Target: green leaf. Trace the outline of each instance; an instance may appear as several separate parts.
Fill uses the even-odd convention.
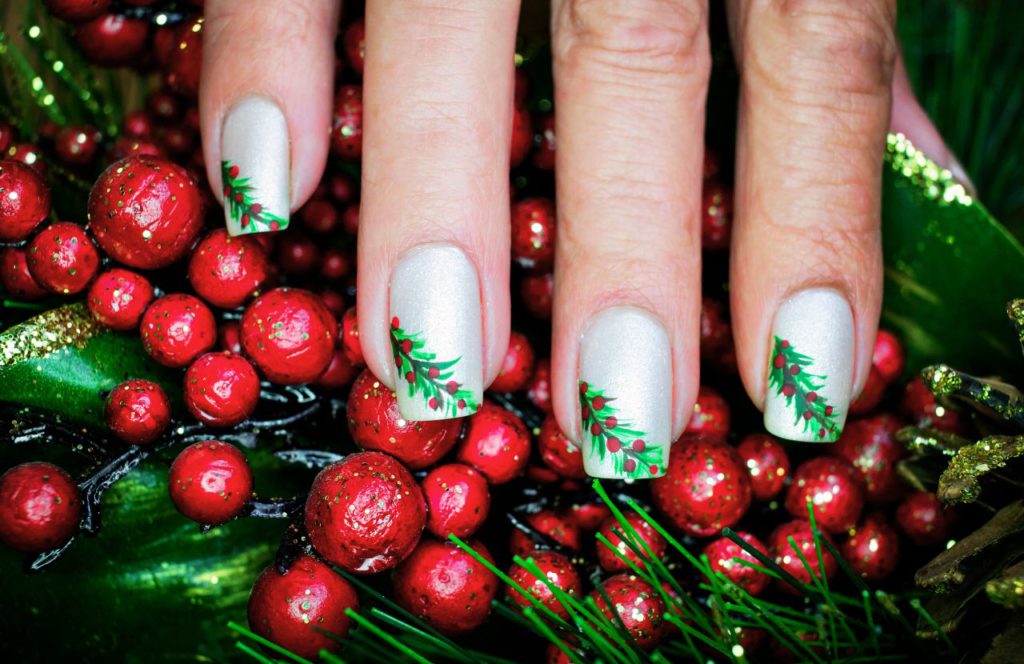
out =
[[[1020,295],[1020,275],[1024,273],[1024,249],[982,206],[953,181],[949,173],[937,167],[900,135],[889,135],[883,179],[883,245],[885,261],[885,286],[882,325],[898,332],[906,344],[908,373],[940,360],[974,374],[1004,374],[1024,371],[1024,361],[1004,316],[1006,302]]]
[[[137,335],[113,332],[95,322],[82,303],[55,308],[11,327],[0,334],[0,401],[44,409],[61,415],[72,421],[104,427],[104,394],[123,381],[132,378],[145,378],[161,384],[173,401],[180,391],[181,376],[157,365],[146,355]]]

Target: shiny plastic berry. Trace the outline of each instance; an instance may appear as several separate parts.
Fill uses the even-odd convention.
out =
[[[895,438],[895,434],[904,424],[893,415],[881,414],[873,417],[848,421],[840,437],[832,447],[832,453],[849,461],[862,479],[865,497],[868,502],[877,504],[887,502],[898,498],[903,487],[903,482],[897,470],[897,464],[906,454],[906,450]]]
[[[178,511],[185,517],[204,525],[218,525],[236,517],[245,507],[252,495],[253,476],[245,455],[237,447],[218,441],[210,440],[191,445],[183,450],[176,458],[171,467],[168,480],[170,497]]]
[[[533,316],[542,320],[550,320],[552,314],[553,300],[553,274],[549,272],[539,274],[529,274],[524,276],[520,283],[520,294],[527,311]]]
[[[839,547],[840,553],[854,571],[866,580],[876,582],[886,579],[895,569],[899,561],[899,535],[882,514],[878,513],[867,516],[864,520]]]
[[[336,321],[318,296],[306,290],[285,288],[277,288],[260,296],[247,307],[242,318],[242,344],[246,354],[269,380],[282,384],[300,384],[315,380],[327,367],[331,359],[336,333]]]
[[[885,330],[878,330],[872,357],[872,365],[877,369],[883,380],[887,383],[893,382],[902,374],[905,364],[905,354],[902,344],[896,335]]]
[[[485,475],[491,484],[502,484],[510,481],[524,472],[529,461],[530,449],[530,435],[520,418],[506,409],[489,402],[483,402],[478,411],[467,419],[464,436],[457,449],[456,458],[461,462],[472,466]]]
[[[661,595],[647,582],[631,574],[620,574],[609,578],[601,584],[601,591],[595,589],[590,595],[599,610],[607,619],[616,622],[616,614],[630,636],[638,646],[646,650],[652,649],[662,638],[663,617],[666,607]]]
[[[114,141],[104,158],[109,162],[115,162],[128,157],[137,155],[164,158],[166,154],[163,148],[159,145],[146,138],[129,136],[123,136]]]
[[[35,173],[41,177],[45,177],[48,171],[42,150],[37,145],[30,143],[18,143],[8,148],[7,155],[10,159],[30,167]]]
[[[231,427],[247,419],[254,411],[258,403],[260,392],[259,379],[254,368],[244,357],[228,352],[217,352],[203,354],[191,364],[185,374],[183,395],[186,407],[197,420],[212,427]]]
[[[276,563],[268,566],[256,580],[248,601],[248,621],[251,630],[300,657],[315,661],[320,650],[337,651],[342,645],[332,637],[344,638],[351,626],[352,619],[345,613],[346,609],[359,610],[358,595],[352,585],[324,563],[308,555],[302,555],[291,564],[286,573],[279,573]]]
[[[850,415],[861,415],[875,410],[881,402],[884,396],[885,389],[887,385],[877,367],[871,365],[864,387],[860,393],[850,404],[848,411]]]
[[[549,271],[553,266],[555,247],[556,214],[554,205],[551,200],[544,198],[530,198],[514,203],[511,212],[511,226],[512,240],[511,244],[512,258],[522,267],[539,272]]]
[[[102,136],[95,127],[85,126],[67,126],[60,131],[54,142],[54,149],[61,162],[70,166],[86,166],[93,162],[97,154]]]
[[[328,390],[338,390],[352,384],[360,370],[354,366],[342,350],[336,348],[332,353],[330,362],[325,370],[313,383],[316,387]]]
[[[492,602],[501,586],[496,575],[470,554],[454,543],[423,539],[406,561],[399,566],[393,577],[394,599],[400,606],[442,633],[451,636],[464,634],[478,628],[489,615]],[[488,550],[480,542],[469,542],[470,547],[488,561],[494,560]]]
[[[607,505],[601,500],[595,500],[591,502],[582,502],[572,504],[569,508],[568,515],[576,524],[580,530],[589,532],[597,530],[600,526],[611,514],[611,512]]]
[[[362,353],[359,332],[357,315],[355,305],[346,310],[342,317],[339,331],[340,335],[339,339],[343,350],[350,361],[355,366],[365,366],[365,360]]]
[[[702,210],[702,229],[701,237],[703,250],[720,250],[728,248],[730,243],[732,226],[732,192],[727,186],[714,180],[704,182]]]
[[[50,292],[34,280],[28,268],[27,255],[26,249],[18,247],[8,247],[0,251],[0,282],[5,292],[23,301],[39,300]]]
[[[462,421],[455,419],[424,421],[413,421],[405,419],[400,413],[395,393],[366,369],[356,378],[347,401],[347,418],[349,430],[355,443],[364,450],[385,452],[394,456],[413,469],[425,468],[436,463],[455,446],[462,428]]]
[[[168,86],[174,91],[187,99],[193,100],[197,99],[199,87],[202,60],[203,28],[203,18],[196,18],[182,24],[176,29],[175,36],[176,44],[169,57],[166,68],[166,78]]]
[[[719,301],[706,296],[702,301],[701,316],[701,330],[700,351],[702,359],[715,359],[732,344],[731,328],[727,321],[723,304]]]
[[[705,386],[700,386],[692,417],[686,428],[685,433],[694,434],[698,433],[725,440],[729,433],[731,420],[730,408],[726,401],[717,391]]]
[[[289,232],[283,234],[278,238],[276,256],[278,266],[286,273],[292,275],[304,275],[312,273],[320,263],[321,258],[320,251],[316,243],[304,234],[297,232]]]
[[[167,428],[171,419],[171,405],[166,393],[158,384],[142,379],[132,379],[118,385],[108,395],[105,408],[106,423],[109,429],[121,440],[131,444],[144,445],[156,440]]]
[[[529,556],[540,572],[539,576],[526,567],[513,563],[508,575],[521,588],[556,614],[564,618],[569,618],[569,611],[551,588],[549,584],[566,594],[582,601],[583,585],[579,574],[568,557],[554,551],[536,551]],[[508,585],[505,589],[505,595],[510,601],[523,607],[533,606],[533,603],[514,586]]]
[[[788,455],[780,442],[770,435],[754,433],[745,437],[736,449],[750,475],[752,493],[754,500],[765,501],[772,499],[781,491],[791,471]]]
[[[98,65],[112,67],[132,64],[141,53],[146,44],[149,28],[148,21],[115,14],[103,14],[87,22],[78,25],[75,31],[75,38],[80,49],[89,61]]]
[[[212,313],[199,299],[187,294],[178,293],[164,296],[154,301],[145,312],[140,323],[140,333],[144,349],[159,364],[173,368],[182,368],[189,365],[200,355],[211,349],[216,341],[216,325]]]
[[[332,201],[325,198],[314,198],[309,201],[299,210],[298,215],[304,227],[314,233],[323,234],[331,232],[338,225],[339,214]]]
[[[147,96],[146,101],[146,105],[147,109],[157,121],[165,125],[168,125],[178,120],[181,113],[181,103],[178,97],[171,90],[166,87],[162,87],[151,90]]]
[[[305,526],[313,545],[320,554],[331,563],[353,573],[371,574],[395,567],[410,554],[419,541],[426,522],[426,508],[423,494],[410,472],[396,458],[377,452],[349,454],[345,459],[322,470],[315,479],[305,507]]]
[[[772,578],[767,575],[738,561],[742,560],[753,564],[762,565],[755,557],[734,541],[727,537],[720,537],[707,544],[703,551],[712,570],[720,573],[733,583],[741,587],[753,596],[760,595],[767,587]],[[756,550],[768,557],[768,548],[757,538],[748,532],[739,532],[735,534]]]
[[[901,530],[916,543],[920,545],[931,545],[939,543],[947,539],[949,530],[950,516],[934,493],[921,491],[911,494],[900,504],[896,511],[896,520]]]
[[[136,154],[114,163],[103,172],[93,188],[89,198],[89,226],[101,248],[116,261],[141,269],[153,269],[167,266],[181,258],[189,251],[201,229],[203,221],[203,204],[198,185],[185,169],[163,158]]]
[[[153,288],[148,280],[140,274],[126,269],[115,268],[100,274],[90,287],[86,300],[87,305],[94,318],[104,325],[115,330],[128,331],[137,328],[145,311],[153,300],[154,294]]]
[[[490,506],[490,493],[486,478],[473,468],[462,464],[445,464],[434,469],[423,479],[421,485],[428,507],[427,529],[433,534],[444,540],[451,533],[465,540],[477,531],[487,518]]]
[[[787,492],[785,503],[787,511],[796,519],[808,518],[808,502],[812,506],[815,520],[821,530],[829,533],[838,534],[849,530],[855,526],[860,517],[864,503],[862,480],[847,460],[833,457],[816,457],[802,463],[795,470],[792,483]]]
[[[510,144],[510,166],[514,168],[524,160],[533,144],[532,120],[528,109],[518,105],[513,110],[513,123]]]
[[[533,165],[540,169],[550,171],[555,167],[556,145],[555,122],[553,113],[546,113],[540,116],[536,133],[539,139],[538,145],[532,157]]]
[[[348,25],[343,34],[343,43],[346,61],[354,71],[361,75],[363,73],[365,54],[365,32],[364,21],[360,18]]]
[[[29,270],[36,282],[51,292],[65,295],[78,293],[85,289],[97,272],[99,264],[99,253],[82,226],[69,222],[57,222],[46,227],[33,238],[27,247],[27,261]]]
[[[345,300],[343,295],[337,291],[332,289],[324,289],[318,293],[326,308],[337,318],[343,315],[345,308]]]
[[[637,512],[627,512],[623,514],[630,528],[624,527],[615,516],[608,517],[599,528],[598,533],[608,540],[614,551],[599,539],[596,545],[598,562],[603,569],[610,572],[625,571],[631,569],[627,561],[631,562],[642,570],[646,564],[645,559],[659,560],[664,556],[667,549],[667,540]],[[626,536],[624,540],[617,532]],[[631,528],[636,536],[631,533]]]
[[[584,468],[581,450],[564,435],[553,415],[549,415],[543,422],[538,439],[538,449],[542,462],[561,477],[571,479],[584,479],[586,475]]]
[[[838,566],[837,562],[827,548],[821,546],[821,559],[824,564],[824,570],[819,562],[818,549],[815,543],[812,529],[809,521],[797,519],[780,525],[771,533],[767,542],[768,548],[775,562],[798,581],[807,584],[812,583],[811,572],[818,578],[824,573],[825,579],[830,579],[834,576]],[[777,584],[779,588],[791,594],[801,594],[800,590],[794,587],[787,581],[780,580]],[[808,564],[806,568],[801,558],[801,554]],[[830,538],[826,533],[822,533],[822,538]],[[790,542],[788,538],[792,538],[795,548]]]
[[[225,320],[219,325],[217,334],[218,342],[218,348],[222,350],[238,354],[242,353],[240,337],[241,333],[241,326],[239,322],[234,320]]]
[[[750,476],[742,461],[733,448],[711,436],[686,434],[672,447],[666,475],[651,481],[651,491],[654,504],[666,515],[673,526],[691,535],[707,537],[718,533],[722,528],[734,525],[748,509],[751,501]]]
[[[496,392],[515,392],[523,389],[528,385],[533,369],[535,357],[532,346],[526,336],[514,331],[510,335],[509,346],[497,376],[490,386],[490,389]]]
[[[15,139],[15,131],[13,126],[8,122],[0,120],[0,153],[4,153],[8,150]]]
[[[50,214],[50,192],[43,179],[34,169],[15,159],[2,159],[0,163],[0,242],[18,242],[27,238],[38,225]]]
[[[353,268],[351,256],[348,252],[338,249],[329,249],[323,253],[321,260],[319,273],[325,279],[329,281],[338,281],[343,279],[351,274]]]
[[[565,512],[543,509],[537,512],[521,517],[524,524],[533,531],[535,536],[529,534],[518,528],[514,528],[510,540],[510,549],[513,554],[525,558],[538,548],[547,548],[553,543],[561,546],[573,552],[579,551],[581,546],[580,531],[578,524],[571,514]]]
[[[536,362],[534,370],[527,387],[527,396],[533,405],[546,414],[551,414],[553,410],[551,399],[551,391],[550,360],[547,358],[543,358]]]
[[[80,492],[73,479],[62,469],[49,463],[33,462],[19,465],[8,470],[0,477],[0,541],[15,550],[27,553],[43,552],[63,545],[77,530],[81,508]]]
[[[355,85],[346,85],[338,88],[334,102],[334,112],[330,136],[332,152],[340,157],[351,160],[357,160],[361,157],[363,132],[363,103],[361,86]]]
[[[137,138],[147,138],[153,135],[154,131],[154,123],[152,117],[144,110],[139,110],[126,113],[123,125],[123,135]]]
[[[79,23],[91,20],[104,13],[112,0],[44,0],[44,4],[54,17],[73,23]]]
[[[227,309],[239,307],[251,297],[258,295],[269,276],[268,259],[260,243],[246,236],[231,237],[225,229],[218,229],[205,236],[199,243],[190,260],[188,273],[190,283],[197,294],[212,305]]]
[[[914,425],[924,428],[933,428],[948,433],[952,433],[963,436],[969,434],[971,428],[968,416],[962,412],[943,403],[937,402],[934,396],[919,376],[907,383],[902,402],[902,408],[904,413]]]

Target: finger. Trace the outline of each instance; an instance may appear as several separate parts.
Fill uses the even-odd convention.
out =
[[[700,294],[699,212],[702,174],[704,108],[710,64],[706,1],[595,2],[562,0],[553,3],[553,52],[559,149],[557,172],[558,229],[552,367],[554,409],[564,430],[582,444],[587,473],[599,477],[654,477],[664,473],[670,443],[688,422],[697,392]]]
[[[839,436],[850,400],[861,390],[869,370],[881,299],[880,198],[882,157],[889,120],[892,68],[896,50],[893,29],[895,9],[893,0],[792,2],[734,1],[733,28],[740,52],[741,90],[731,287],[734,329],[740,373],[751,398],[764,407],[767,430],[791,440],[830,441]]]
[[[396,389],[402,415],[413,420],[433,420],[472,414],[480,403],[483,387],[497,375],[509,341],[509,211],[508,168],[512,118],[514,47],[518,2],[450,3],[427,0],[369,0],[365,20],[363,183],[359,239],[358,308],[362,344],[370,369]]]
[[[333,42],[337,26],[338,0],[296,0],[284,3],[273,0],[208,0],[205,11],[203,65],[199,106],[205,158],[210,183],[225,208],[226,226],[232,235],[278,230],[288,226],[290,212],[305,203],[319,181],[326,161],[334,62]]]

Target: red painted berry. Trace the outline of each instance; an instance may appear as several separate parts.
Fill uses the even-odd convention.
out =
[[[486,520],[490,505],[490,491],[485,477],[474,469],[466,465],[453,463],[439,466],[430,472],[423,480],[421,485],[428,507],[428,517],[426,527],[430,532],[440,538],[446,538],[451,533],[464,540],[473,535]]]
[[[664,556],[668,546],[665,538],[637,512],[626,512],[624,517],[629,527],[623,526],[615,516],[608,517],[599,528],[598,533],[607,539],[613,549],[599,539],[596,545],[598,562],[604,570],[611,572],[625,571],[631,569],[628,560],[642,570],[646,565],[645,559],[659,560]],[[624,540],[617,532],[626,536]]]
[[[99,148],[99,144],[102,137],[100,133],[95,127],[85,126],[66,126],[58,134],[54,141],[54,150],[62,163],[75,167],[89,165],[95,158]]]
[[[524,335],[513,331],[510,336],[509,346],[497,376],[489,388],[496,392],[515,392],[526,388],[529,383],[534,363],[534,351],[529,341]]]
[[[308,291],[298,289],[278,288],[261,295],[247,307],[242,319],[242,344],[246,354],[269,380],[282,384],[297,384],[310,382],[324,372],[330,362],[336,334],[336,322],[319,297]]]
[[[142,379],[133,379],[120,384],[111,391],[107,399],[105,408],[106,422],[111,431],[120,439],[130,444],[141,445],[147,444],[157,439],[166,429],[170,422],[171,416],[170,402],[164,391],[158,384]]]
[[[706,250],[721,250],[729,247],[731,237],[732,221],[732,192],[727,186],[716,180],[711,180],[704,183],[702,215],[702,248]]]
[[[729,405],[719,393],[708,387],[700,386],[692,417],[686,428],[685,432],[691,434],[705,434],[723,440],[727,437],[730,429],[731,418]]]
[[[36,227],[50,214],[50,192],[41,176],[30,167],[14,159],[2,159],[0,163],[0,242],[18,242],[27,238]]]
[[[27,261],[29,270],[36,282],[51,292],[65,295],[78,293],[85,289],[97,272],[99,263],[99,255],[92,241],[85,232],[84,228],[71,222],[58,222],[46,227],[32,239],[27,248]]]
[[[962,412],[945,404],[937,401],[922,379],[918,377],[907,383],[902,402],[902,410],[914,425],[924,428],[934,428],[947,433],[952,433],[963,436],[969,435],[971,430],[969,418]]]
[[[185,374],[184,389],[184,400],[189,412],[198,420],[212,427],[231,427],[247,419],[255,410],[260,394],[259,379],[251,364],[244,357],[229,352],[205,353],[191,364]]]
[[[903,425],[895,416],[882,414],[870,418],[848,421],[840,437],[832,448],[832,453],[849,461],[860,476],[865,487],[865,497],[867,501],[875,504],[889,502],[899,497],[903,483],[897,471],[897,464],[906,454],[906,450],[895,438],[895,434]]]
[[[503,484],[522,474],[528,464],[530,452],[530,435],[523,422],[514,414],[489,402],[483,402],[478,411],[467,419],[465,434],[457,449],[456,458],[461,462],[472,466],[485,475],[492,484]]]
[[[24,248],[16,247],[8,247],[0,251],[0,282],[3,286],[4,291],[23,301],[29,301],[39,299],[47,295],[49,291],[41,286],[32,276],[28,268],[27,252]]]
[[[734,541],[727,537],[721,537],[709,543],[703,550],[713,571],[719,572],[731,582],[741,587],[753,596],[759,595],[768,587],[771,577],[738,561],[742,560],[753,564],[762,565],[755,557]],[[768,557],[768,551],[765,545],[752,534],[744,532],[735,533],[753,548]]]
[[[870,367],[868,377],[864,387],[860,393],[850,404],[848,411],[850,415],[858,415],[868,413],[874,410],[879,404],[884,396],[884,392],[886,387],[886,383],[876,367]]]
[[[39,147],[30,143],[20,143],[12,146],[7,150],[7,154],[10,159],[29,167],[40,177],[45,177],[47,172],[47,167],[43,157],[43,153]]]
[[[770,535],[768,541],[768,548],[776,563],[800,582],[807,584],[812,583],[811,573],[818,577],[823,573],[826,579],[830,579],[834,576],[838,566],[834,557],[824,546],[820,547],[824,570],[819,562],[818,550],[809,521],[797,519],[778,526]],[[780,580],[777,586],[788,593],[802,595],[801,591],[793,587],[789,582]],[[831,540],[825,532],[820,537]],[[809,571],[802,560],[806,560]],[[788,540],[792,537],[793,543]]]
[[[274,564],[267,567],[256,580],[248,601],[248,620],[250,628],[256,633],[299,656],[311,660],[317,659],[320,650],[337,651],[341,644],[334,639],[346,636],[352,621],[345,612],[347,608],[358,612],[359,604],[357,593],[351,584],[335,572],[329,566],[310,556],[301,555],[283,575]]]
[[[750,434],[744,438],[736,449],[750,474],[752,495],[755,500],[766,501],[775,497],[782,489],[790,473],[790,462],[785,449],[778,440],[767,434]]]
[[[579,524],[570,514],[547,509],[543,509],[535,513],[529,514],[523,518],[526,525],[538,535],[543,536],[535,539],[525,532],[517,528],[513,530],[510,542],[510,549],[513,554],[524,558],[530,556],[538,547],[538,543],[542,543],[546,546],[553,542],[573,552],[579,551],[581,545]]]
[[[774,368],[779,369],[783,368],[786,363],[786,357],[780,353],[775,355],[773,362]]]
[[[902,374],[905,364],[905,354],[899,338],[893,333],[880,329],[877,334],[872,357],[872,366],[876,368],[885,383],[890,383],[896,380]]]
[[[620,574],[609,578],[601,584],[601,591],[595,589],[590,595],[598,610],[608,619],[614,622],[616,614],[629,635],[638,646],[646,650],[654,649],[663,636],[663,618],[666,608],[660,594],[647,582],[631,574]]]
[[[185,22],[176,29],[175,36],[176,46],[165,68],[167,85],[175,92],[190,100],[196,100],[198,95],[203,49],[203,40],[202,35],[203,19],[199,17]]]
[[[200,241],[190,260],[188,274],[190,283],[197,294],[212,305],[227,309],[239,307],[251,297],[257,295],[269,277],[269,261],[260,243],[249,237],[231,237],[225,229],[218,229],[210,233]]]
[[[938,498],[934,493],[921,491],[911,494],[898,507],[896,513],[896,520],[902,531],[916,543],[920,545],[932,545],[942,542],[947,538],[951,519],[950,513],[946,512]]]
[[[0,541],[13,549],[26,553],[38,553],[59,547],[76,533],[81,509],[81,494],[73,479],[63,469],[48,463],[32,462],[13,467],[0,476]]]
[[[586,477],[583,465],[581,450],[564,435],[553,415],[549,415],[542,424],[538,438],[538,449],[542,462],[562,478],[582,480]]]
[[[552,414],[550,363],[549,358],[543,358],[537,362],[532,376],[527,386],[527,396],[532,403],[541,411],[546,414]]]
[[[799,519],[808,517],[808,502],[813,509],[814,517],[820,529],[829,533],[838,534],[849,530],[855,526],[863,509],[864,501],[861,479],[851,465],[844,459],[823,456],[810,459],[798,466],[793,476],[793,481],[787,492],[785,503],[786,508],[793,517]]]
[[[705,296],[702,301],[701,316],[701,331],[700,350],[702,359],[709,360],[717,360],[725,353],[732,350],[732,338],[730,325],[727,321],[723,305],[720,301]]]
[[[365,30],[363,18],[359,18],[348,25],[343,34],[343,43],[346,61],[354,71],[361,75],[363,73],[365,54]]]
[[[568,557],[553,551],[536,551],[529,556],[540,572],[539,576],[526,567],[513,563],[508,576],[530,595],[562,618],[569,618],[569,611],[556,595],[549,585],[553,586],[569,596],[582,599],[583,587],[579,574]],[[505,595],[508,600],[524,608],[533,605],[526,595],[510,584],[505,590]]]
[[[554,262],[556,217],[554,204],[549,200],[542,198],[531,198],[514,203],[512,207],[511,220],[512,243],[511,248],[513,259],[522,267],[539,272],[550,271]]]
[[[783,385],[782,391],[784,396],[788,398],[794,396],[795,392],[795,385],[788,383]]]
[[[86,300],[87,305],[94,318],[102,324],[115,330],[128,331],[137,328],[145,311],[153,300],[154,292],[150,282],[140,274],[126,269],[114,268],[100,274],[90,287]]]
[[[395,567],[410,554],[419,540],[426,522],[426,509],[423,495],[414,478],[402,464],[391,456],[377,452],[363,452],[349,455],[343,460],[322,470],[315,479],[305,507],[305,525],[311,541],[317,551],[333,564],[353,573],[371,574]]]
[[[554,169],[555,162],[556,148],[555,120],[553,113],[545,113],[539,117],[539,127],[536,133],[540,140],[532,158],[534,166],[542,170],[550,171]]]
[[[204,525],[219,525],[235,517],[244,509],[252,495],[253,481],[252,472],[244,454],[234,446],[218,441],[210,440],[190,445],[180,453],[171,466],[168,481],[170,497],[175,506],[183,516]]]
[[[361,157],[363,132],[363,109],[362,88],[358,85],[343,85],[337,91],[334,102],[334,112],[330,136],[332,152],[340,157],[351,160],[357,160]]]
[[[186,367],[197,357],[212,348],[216,341],[216,325],[211,312],[199,299],[187,294],[170,294],[157,299],[146,310],[141,320],[140,331],[144,349],[157,363],[174,368]]]
[[[122,126],[124,135],[136,138],[146,138],[152,136],[154,132],[154,125],[152,117],[144,110],[136,110],[126,114]]]
[[[357,375],[358,369],[352,365],[346,354],[340,349],[335,349],[332,353],[330,362],[325,370],[314,382],[315,386],[328,390],[339,390],[351,384]]]
[[[44,0],[44,3],[51,14],[55,17],[73,23],[79,23],[91,20],[104,13],[112,0]]]
[[[365,361],[362,354],[357,317],[356,308],[353,306],[346,310],[342,318],[340,329],[339,328],[341,345],[347,357],[354,366],[365,366]]]
[[[876,513],[868,516],[839,547],[840,553],[858,575],[867,580],[874,582],[884,580],[894,571],[899,561],[899,536],[882,514]]]
[[[609,452],[614,453],[619,452],[622,448],[621,442],[617,437],[609,436],[606,441],[606,445]],[[595,435],[599,435],[601,430],[599,425],[595,424],[592,427],[592,433]]]
[[[227,320],[222,322],[218,328],[218,347],[222,350],[238,354],[242,353],[240,337],[241,333],[241,324],[237,321],[231,320]]]
[[[523,303],[529,313],[536,318],[543,320],[550,320],[553,306],[553,274],[549,272],[524,275],[520,283],[520,292]]]
[[[596,530],[611,515],[611,511],[603,501],[598,500],[594,502],[577,503],[572,505],[568,513],[568,517],[577,525],[579,529],[587,532]]]
[[[529,110],[525,106],[516,105],[513,110],[513,121],[510,150],[510,166],[514,168],[520,164],[529,152],[533,142],[533,134]]]
[[[90,62],[107,67],[130,65],[141,55],[146,45],[150,24],[145,20],[123,16],[119,14],[108,13],[76,26],[75,39],[82,52]]]

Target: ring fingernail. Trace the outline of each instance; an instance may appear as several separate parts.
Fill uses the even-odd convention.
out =
[[[261,97],[251,97],[242,100],[232,107],[225,119],[222,131],[222,159],[221,166],[226,224],[230,235],[237,235],[282,230],[288,227],[290,204],[290,158],[287,122],[280,108],[271,100]]]
[[[415,250],[399,261],[393,273],[390,289],[390,343],[396,370],[395,385],[399,409],[403,417],[416,421],[447,419],[469,415],[477,410],[482,398],[482,326],[478,276],[474,267],[460,249],[450,246],[436,245]]]
[[[664,475],[671,440],[672,360],[667,332],[653,317],[641,310],[629,307],[616,307],[602,312],[595,317],[584,333],[581,344],[579,390],[585,471],[593,477],[643,479]]]
[[[853,319],[849,304],[843,296],[831,289],[811,289],[800,292],[784,302],[776,314],[770,346],[767,388],[764,412],[764,425],[769,432],[785,439],[808,442],[833,442],[838,438],[845,422],[852,389],[854,342]]]

